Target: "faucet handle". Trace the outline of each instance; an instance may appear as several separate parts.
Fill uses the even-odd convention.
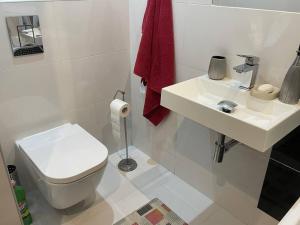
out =
[[[237,56],[245,58],[245,63],[251,66],[257,65],[259,61],[259,57],[254,56],[250,55],[248,55],[238,54]]]

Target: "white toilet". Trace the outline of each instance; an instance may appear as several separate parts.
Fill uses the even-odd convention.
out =
[[[66,209],[88,198],[95,193],[96,188],[100,181],[108,158],[108,149],[100,142],[77,124],[65,124],[47,131],[39,133],[29,137],[16,141],[17,146],[21,153],[23,159],[33,179],[36,183],[40,191],[50,204],[57,209]]]

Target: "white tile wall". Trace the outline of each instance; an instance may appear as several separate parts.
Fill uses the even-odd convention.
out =
[[[256,208],[270,153],[262,154],[243,145],[237,146],[225,155],[224,163],[217,165],[211,161],[215,133],[206,128],[178,115],[173,114],[158,127],[154,127],[144,119],[142,115],[144,96],[139,90],[139,78],[132,75],[131,80],[131,97],[133,108],[133,144],[179,176],[215,201],[241,221],[249,225],[264,224],[270,224],[269,220],[275,222]],[[258,10],[219,7],[208,5],[211,1],[181,0],[173,0],[176,58],[177,82],[201,75],[207,71],[209,61],[211,56],[217,54],[225,55],[228,59],[228,74],[238,79],[231,68],[243,62],[235,55],[240,53],[253,54],[261,58],[258,82],[267,82],[280,87],[286,71],[293,60],[300,38],[300,31],[296,29],[300,21],[300,14]],[[141,23],[145,7],[146,0],[130,0],[131,62],[133,67],[139,43]]]
[[[129,58],[129,6],[127,0],[81,0],[79,1],[31,2],[21,3],[0,3],[0,130],[0,140],[7,163],[13,162],[15,157],[14,139],[67,122],[78,123],[107,145],[112,153],[116,146],[111,138],[109,118],[109,104],[116,90],[127,88],[128,92],[130,67]],[[45,50],[45,54],[14,58],[11,53],[10,45],[7,33],[5,20],[5,16],[28,15],[39,14]]]
[[[257,0],[248,1],[240,0],[214,0],[213,3],[217,5],[240,7],[254,8],[265,9],[275,10],[286,11],[299,12],[300,10],[300,4],[298,0],[290,0],[286,1],[276,0],[263,0],[265,1]]]
[[[215,54],[219,54],[227,56],[228,60],[228,74],[234,77],[241,76],[234,73],[233,66],[241,64],[244,59],[240,59],[236,54],[251,54],[260,57],[259,82],[268,82],[279,87],[289,66],[290,66],[295,56],[295,52],[299,45],[299,39],[300,33],[294,29],[300,21],[300,14],[237,8],[206,6],[195,4],[186,7],[185,27],[180,29],[183,34],[184,32],[183,43],[181,60],[177,63],[197,69],[207,69],[210,57]]]

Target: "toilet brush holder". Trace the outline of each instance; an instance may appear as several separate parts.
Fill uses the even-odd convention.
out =
[[[123,118],[124,126],[125,145],[126,147],[126,158],[121,160],[118,164],[119,171],[120,170],[124,172],[129,172],[135,170],[137,167],[137,163],[134,159],[130,158],[129,157],[128,143],[127,126],[127,122],[126,118]],[[122,100],[125,101],[125,91],[118,90],[115,95],[114,98],[115,100],[119,93],[122,94]]]

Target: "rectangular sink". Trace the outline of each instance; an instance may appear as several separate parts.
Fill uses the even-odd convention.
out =
[[[219,81],[211,80],[205,75],[164,88],[162,91],[161,105],[167,108],[207,127],[225,135],[262,152],[266,151],[300,124],[300,104],[296,105],[289,105],[281,103],[278,99],[270,101],[261,100],[250,95],[250,91],[239,89],[240,82],[229,78]],[[223,100],[229,100],[234,102],[238,105],[233,113],[229,114],[220,111],[218,107],[218,103]]]

